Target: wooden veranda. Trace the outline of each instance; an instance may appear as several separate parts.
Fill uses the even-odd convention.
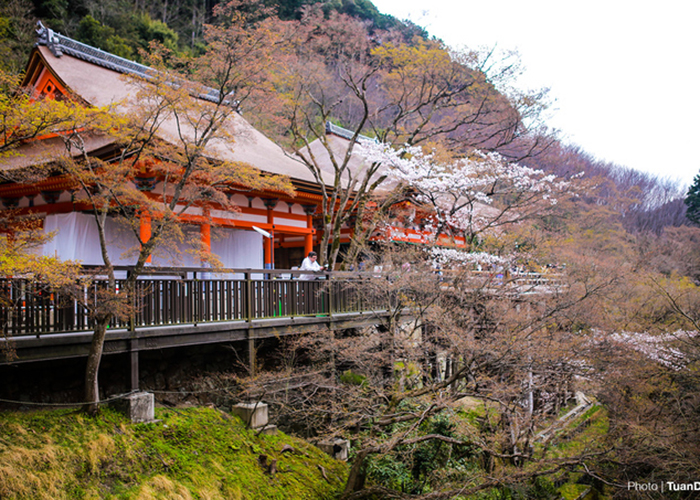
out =
[[[315,273],[287,270],[249,269],[229,269],[215,274],[210,268],[151,268],[138,281],[132,297],[135,302],[129,318],[113,318],[104,345],[104,354],[130,353],[131,357],[131,389],[138,389],[138,351],[229,342],[248,342],[249,362],[254,366],[255,340],[318,331],[354,328],[376,324],[379,316],[386,313],[387,304],[383,305],[360,292],[360,281],[370,276],[357,274]],[[21,279],[0,279],[0,313],[4,334],[0,341],[13,357],[0,357],[0,364],[18,363],[84,357],[88,355],[93,328],[89,305],[107,285],[107,281],[98,277],[68,295],[48,288],[37,282]],[[116,292],[123,291],[125,278],[116,281]],[[130,272],[130,268],[118,268],[121,275]]]
[[[376,325],[392,311],[391,296],[373,297],[362,284],[366,280],[388,278],[374,273],[310,273],[306,271],[259,269],[229,269],[214,271],[204,268],[147,268],[137,282],[132,298],[131,315],[111,320],[104,347],[104,354],[130,354],[131,389],[139,389],[139,351],[222,343],[246,342],[250,367],[254,372],[256,341],[324,330],[339,330]],[[50,289],[38,282],[24,279],[0,279],[0,320],[3,330],[0,346],[5,355],[0,357],[0,365],[86,357],[89,351],[94,327],[90,307],[109,286],[106,280],[97,275],[83,285],[77,285],[70,294]],[[524,299],[529,295],[541,296],[557,293],[565,286],[558,275],[545,275],[537,273],[517,273],[505,279],[501,274],[471,272],[472,278],[484,293],[506,294]],[[117,268],[123,279],[116,279],[115,292],[126,293],[124,287],[129,267]],[[443,288],[450,288],[450,278],[439,273],[436,278]]]

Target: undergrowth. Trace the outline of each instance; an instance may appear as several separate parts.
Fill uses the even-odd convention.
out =
[[[32,413],[0,413],[0,498],[10,500],[115,499],[164,500],[323,499],[338,496],[347,475],[347,464],[334,460],[308,443],[280,433],[274,436],[258,435],[255,431],[247,430],[237,417],[210,408],[156,409],[157,423],[133,424],[116,412],[106,408],[95,418],[71,411],[47,411]],[[270,472],[269,464],[276,459],[276,471]]]

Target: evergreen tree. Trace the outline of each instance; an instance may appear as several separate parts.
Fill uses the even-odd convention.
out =
[[[687,207],[686,216],[690,221],[700,226],[700,174],[695,176],[693,183],[689,189],[686,197],[684,201]]]

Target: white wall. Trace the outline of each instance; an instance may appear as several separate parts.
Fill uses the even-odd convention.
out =
[[[231,228],[212,228],[211,246],[212,252],[218,256],[224,267],[233,268],[242,268],[263,269],[263,236],[253,231],[238,230]]]

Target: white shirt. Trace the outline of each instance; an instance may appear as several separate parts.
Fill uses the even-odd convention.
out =
[[[305,257],[299,269],[301,270],[314,271],[314,272],[322,270],[322,268],[316,260],[312,261],[309,257]],[[317,277],[314,275],[303,274],[299,276],[301,280],[312,280]]]

